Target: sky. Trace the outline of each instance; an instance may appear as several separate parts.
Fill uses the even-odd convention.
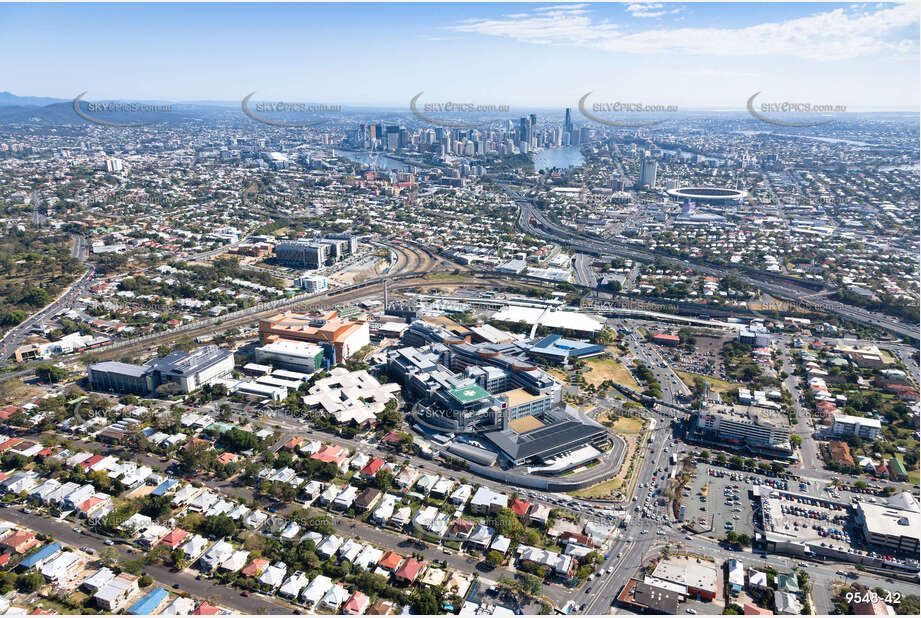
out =
[[[846,105],[849,111],[919,109],[919,2],[907,3],[657,3],[589,4],[534,3],[272,4],[0,4],[0,89],[20,95],[71,98],[86,90],[86,99],[208,100],[237,101],[256,90],[258,99],[372,106],[406,106],[415,93],[424,92],[423,100],[533,107],[574,106],[583,95],[592,91],[591,100],[699,108],[742,109],[750,95],[760,91],[759,101]]]

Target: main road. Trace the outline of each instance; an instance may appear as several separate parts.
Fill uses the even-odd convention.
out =
[[[518,226],[530,235],[550,239],[568,245],[576,251],[593,254],[616,255],[646,262],[657,260],[705,274],[721,277],[731,274],[736,275],[741,281],[778,297],[791,299],[814,307],[825,312],[837,314],[847,319],[890,331],[898,335],[915,340],[919,340],[919,327],[887,316],[872,313],[864,309],[825,298],[815,297],[815,291],[788,281],[777,283],[781,279],[768,273],[755,273],[748,271],[738,271],[717,265],[702,264],[609,240],[581,233],[553,222],[527,198],[521,195],[507,184],[499,183],[519,206]]]

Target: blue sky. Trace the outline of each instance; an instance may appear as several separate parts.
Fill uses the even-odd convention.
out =
[[[849,110],[919,108],[919,4],[763,3],[473,4],[378,4],[374,5],[126,4],[0,4],[0,53],[4,59],[0,89],[23,95],[69,98],[88,90],[87,99],[237,100],[255,90],[259,98],[359,105],[405,105],[416,92],[425,91],[424,100],[503,104],[518,107],[572,106],[589,90],[597,100],[715,108],[740,108],[756,90],[765,101],[791,101],[847,105]]]

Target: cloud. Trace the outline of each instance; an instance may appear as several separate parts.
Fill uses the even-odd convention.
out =
[[[678,12],[681,9],[673,9],[669,11],[665,10],[663,4],[659,3],[650,3],[636,3],[628,5],[626,9],[633,17],[644,18],[652,18],[661,16],[670,13]]]
[[[627,32],[619,24],[594,19],[584,4],[543,7],[522,17],[467,20],[447,28],[452,31],[508,38],[536,45],[565,45],[589,48],[616,53],[649,54],[685,54],[719,56],[786,56],[817,60],[843,60],[883,53],[910,55],[918,53],[917,26],[919,22],[919,7],[912,4],[877,6],[858,11],[841,8],[789,20],[763,23],[737,28],[697,27],[660,27]],[[637,6],[647,9],[656,5],[645,3]]]

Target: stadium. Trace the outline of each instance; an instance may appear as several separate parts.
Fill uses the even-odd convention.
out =
[[[692,201],[700,204],[721,205],[740,204],[748,194],[748,191],[714,187],[678,187],[673,189],[668,190],[667,194],[678,201]]]

